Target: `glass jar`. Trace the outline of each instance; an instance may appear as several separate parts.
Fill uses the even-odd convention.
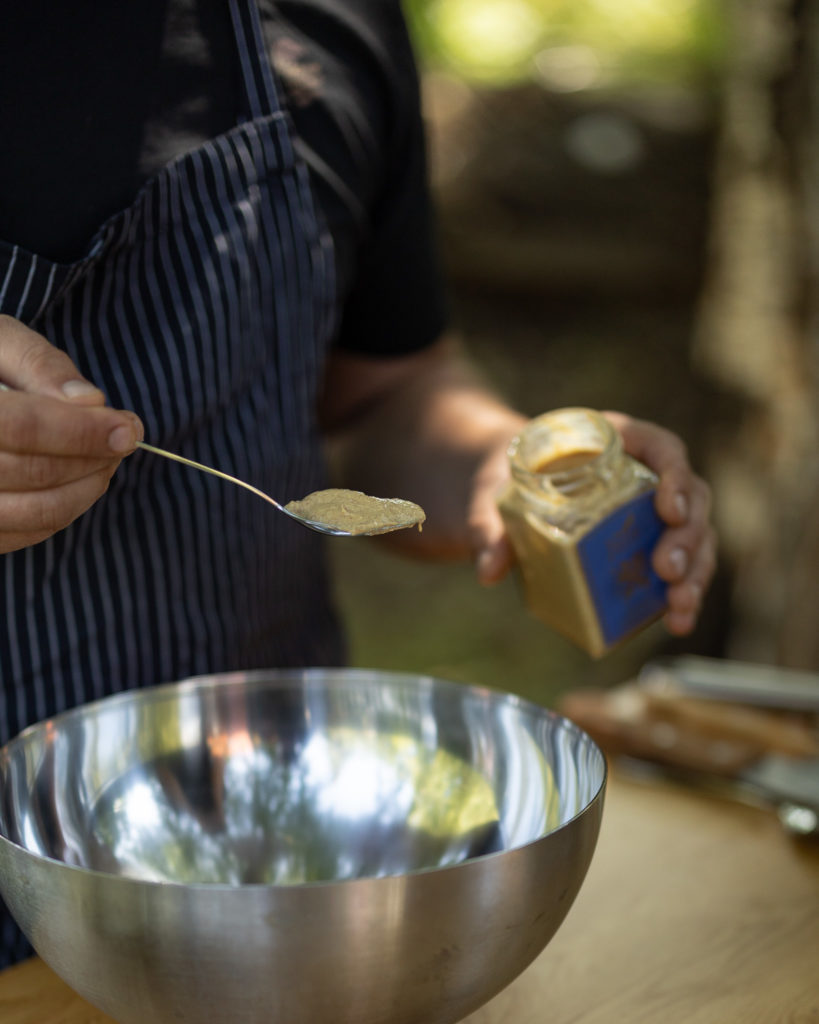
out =
[[[657,479],[651,470],[624,452],[620,436],[601,413],[580,407],[552,411],[529,422],[508,448],[512,479],[499,498],[499,505],[518,563],[526,601],[533,614],[597,658],[660,616],[666,608],[666,585],[651,568],[651,554],[665,526],[653,508]]]

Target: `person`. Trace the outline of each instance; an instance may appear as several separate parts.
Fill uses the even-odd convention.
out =
[[[526,419],[485,387],[449,330],[433,241],[417,74],[398,0],[153,0],[137,5],[51,4],[32,0],[7,10],[4,20],[0,123],[0,381],[0,502],[0,598],[4,611],[0,661],[0,742],[62,709],[121,690],[230,669],[342,664],[345,646],[330,594],[324,540],[240,489],[135,448],[144,440],[247,480],[283,502],[304,496],[329,481],[328,444],[339,485],[416,501],[428,513],[424,529],[390,535],[395,546],[418,558],[473,558],[482,584],[500,580],[513,562],[494,498],[507,473],[506,447]],[[681,440],[660,426],[610,412],[627,450],[659,473],[657,508],[667,527],[654,552],[655,567],[668,583],[667,628],[680,636],[692,629],[714,567],[708,486],[692,471]],[[0,964],[30,952],[7,915],[0,929]]]

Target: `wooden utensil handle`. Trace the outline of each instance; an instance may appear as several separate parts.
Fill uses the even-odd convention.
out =
[[[644,694],[635,688],[625,691],[577,691],[566,696],[561,703],[560,711],[591,735],[609,755],[627,755],[677,767],[730,777],[735,776],[759,756],[759,746],[737,737],[725,737],[693,728],[689,722],[677,722],[652,716]]]

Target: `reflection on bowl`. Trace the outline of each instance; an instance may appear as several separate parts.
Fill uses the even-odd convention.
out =
[[[329,1021],[362,1024],[453,1024],[499,992],[541,951],[558,928],[582,883],[596,844],[605,788],[605,761],[591,739],[562,717],[509,695],[423,677],[351,670],[245,672],[207,677],[112,697],[32,727],[0,751],[0,892],[40,955],[79,993],[123,1024],[296,1024]]]

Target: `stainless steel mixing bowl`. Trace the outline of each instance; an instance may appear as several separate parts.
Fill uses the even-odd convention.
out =
[[[564,919],[586,874],[598,836],[606,777],[605,758],[588,736],[562,717],[512,696],[425,677],[351,670],[310,670],[216,675],[108,698],[31,727],[0,751],[0,892],[41,957],[81,995],[123,1024],[454,1024],[503,989],[543,949]]]

